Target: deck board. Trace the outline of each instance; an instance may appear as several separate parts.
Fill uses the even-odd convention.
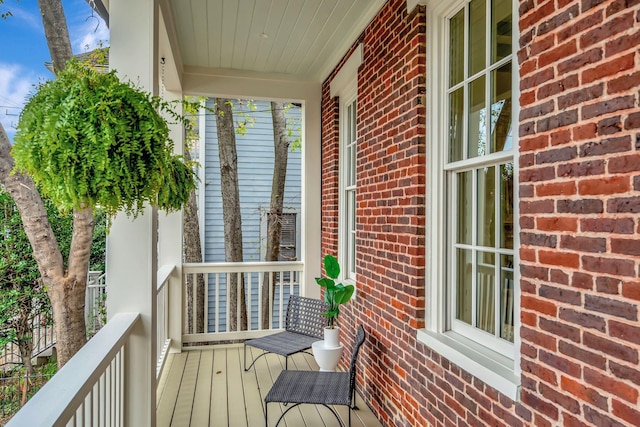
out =
[[[214,352],[213,377],[212,376],[210,411],[210,420],[216,420],[216,424],[223,426],[228,426],[228,416],[227,403],[228,399],[227,392],[227,379],[226,350],[222,350]],[[212,421],[210,425],[214,425]]]
[[[271,354],[260,358],[249,372],[244,372],[243,345],[230,346],[218,346],[188,351],[178,354],[170,354],[158,384],[157,397],[157,425],[171,427],[209,426],[243,427],[264,425],[264,397],[279,374],[284,368],[284,358]],[[335,417],[326,407],[312,405],[301,405],[287,413],[280,426],[295,427],[333,427],[339,425]],[[381,425],[358,395],[357,405],[360,409],[352,412],[352,427],[374,427]],[[289,358],[289,369],[316,370],[318,366],[311,355],[297,354]],[[269,404],[269,426],[274,426],[285,407],[281,405]],[[346,407],[335,407],[346,426],[348,415]],[[262,351],[248,346],[247,358],[258,356]]]
[[[157,415],[156,425],[159,427],[171,426],[172,418],[182,381],[182,377],[186,364],[188,353],[170,354],[169,364],[170,368],[162,373],[167,376],[166,381],[159,380],[159,385],[163,384],[162,390],[157,390],[157,393],[160,397],[157,409]]]
[[[191,420],[191,425],[199,427],[209,427],[209,409],[211,400],[213,367],[213,352],[208,351],[206,352],[201,352],[201,356],[196,385]]]

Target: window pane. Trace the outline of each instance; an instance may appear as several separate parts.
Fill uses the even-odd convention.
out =
[[[356,192],[351,190],[348,194],[349,199],[348,204],[348,208],[350,211],[350,216],[348,225],[349,229],[348,235],[349,241],[348,245],[349,249],[349,262],[348,271],[351,275],[355,274],[355,252],[356,222]]]
[[[350,110],[351,114],[350,115],[350,126],[351,130],[350,135],[350,141],[354,143],[355,143],[356,139],[356,101],[354,101],[351,105]]]
[[[472,217],[473,213],[472,204],[472,176],[470,171],[456,175],[458,180],[457,187],[457,242],[459,243],[468,244],[472,244]]]
[[[514,172],[513,163],[509,163],[500,166],[500,172],[501,186],[500,190],[501,194],[500,200],[501,232],[501,248],[513,249],[513,202],[514,190],[513,186],[514,178]]]
[[[463,80],[464,76],[464,9],[461,9],[450,21],[450,27],[449,31],[450,41],[449,66],[450,72],[449,83],[449,87],[453,86]]]
[[[468,130],[469,134],[468,141],[469,151],[468,158],[481,156],[487,153],[486,144],[486,120],[485,97],[485,77],[484,75],[474,80],[470,85],[469,94],[469,105]]]
[[[477,171],[477,177],[478,229],[478,245],[482,246],[491,247],[495,247],[495,228],[496,220],[495,216],[496,212],[495,199],[495,167],[489,167],[487,168],[482,168]]]
[[[477,281],[477,303],[476,307],[477,327],[492,334],[495,334],[495,296],[494,292],[495,284],[495,254],[486,252],[478,252]]]
[[[463,137],[464,103],[464,91],[462,87],[449,95],[450,124],[449,127],[449,161],[452,162],[462,160],[464,155],[463,150]]]
[[[491,72],[491,139],[491,152],[496,152],[512,149],[511,124],[511,63],[509,63]]]
[[[512,48],[512,25],[511,4],[511,0],[495,0],[492,2],[491,15],[491,37],[492,53],[491,51],[492,64],[510,55]]]
[[[471,76],[485,68],[486,42],[486,4],[485,0],[472,0],[470,4],[469,21],[469,75]]]
[[[349,155],[349,176],[347,185],[352,186],[356,184],[356,148],[355,144],[351,144],[348,149]]]
[[[462,249],[457,249],[457,287],[456,310],[456,318],[471,325],[472,323],[472,258],[471,251]]]
[[[513,342],[514,340],[514,289],[513,266],[513,255],[501,255],[501,278],[500,282],[501,292],[500,326],[501,325],[500,337],[508,341]]]

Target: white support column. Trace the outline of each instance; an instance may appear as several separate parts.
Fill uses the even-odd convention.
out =
[[[321,161],[321,105],[321,90],[308,91],[304,106],[304,116],[303,120],[304,138],[302,146],[303,158],[302,172],[303,188],[302,201],[303,205],[302,218],[302,259],[305,263],[304,289],[302,291],[305,296],[320,298],[320,288],[315,281],[315,277],[320,277],[322,260],[321,247]]]
[[[177,353],[182,351],[182,287],[183,231],[183,212],[179,211],[168,214],[164,212],[159,212],[158,237],[159,265],[171,264],[177,266],[172,274],[168,284],[169,303],[167,316],[169,320],[169,336],[171,340],[170,353]],[[174,141],[174,153],[179,154],[184,154],[183,127],[180,123],[170,123],[170,138]],[[163,91],[162,95],[164,100],[169,102],[182,99],[182,93]],[[182,109],[177,107],[173,109],[178,113],[182,113]],[[167,57],[164,62],[169,62]]]
[[[175,265],[176,268],[169,279],[168,300],[169,298],[168,312],[164,315],[168,317],[169,327],[168,336],[171,340],[170,353],[176,353],[182,351],[183,291],[182,263],[183,259],[183,211],[168,214],[159,212],[159,241],[158,248],[160,265]],[[180,102],[183,99],[180,68],[176,61],[176,56],[171,44],[163,14],[162,5],[160,5],[158,25],[158,54],[157,58],[160,62],[159,74],[161,87],[160,94],[164,101],[172,103],[174,111],[179,114],[183,114],[183,109]],[[182,123],[178,122],[172,117],[165,117],[169,124],[170,137],[174,144],[174,154],[184,154],[184,131]]]
[[[133,221],[121,213],[116,217],[112,225],[107,242],[108,318],[119,312],[139,312],[141,317],[125,349],[125,378],[124,425],[146,427],[156,425],[156,383],[155,379],[156,361],[156,316],[155,307],[156,273],[158,268],[157,245],[157,211],[150,207],[145,207],[143,214]],[[116,69],[121,79],[133,81],[137,87],[152,93],[157,93],[157,31],[158,13],[157,0],[111,0],[109,6],[111,36],[110,41],[110,68]]]

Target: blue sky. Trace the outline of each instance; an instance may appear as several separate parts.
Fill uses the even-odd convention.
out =
[[[54,76],[46,69],[44,63],[50,60],[37,0],[4,0],[4,4],[0,5],[0,13],[10,10],[13,16],[0,20],[0,88],[0,119],[10,139],[13,138],[21,109],[29,94],[33,92],[34,86],[44,79],[50,79]],[[104,22],[91,9],[85,0],[62,0],[74,54],[85,52],[94,48],[101,42],[108,46],[108,29]]]

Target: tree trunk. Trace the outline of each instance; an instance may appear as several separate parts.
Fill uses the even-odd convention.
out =
[[[183,222],[185,261],[189,263],[199,263],[203,262],[202,255],[197,205],[196,200],[196,192],[192,189],[188,203],[184,209]],[[204,333],[205,311],[204,303],[205,283],[203,274],[195,275],[196,281],[196,293],[194,302],[193,281],[194,275],[188,275],[185,286],[187,287],[187,324],[188,333]],[[187,149],[185,152],[185,157],[189,162],[191,159],[190,154]],[[195,323],[195,329],[194,331],[193,319],[194,309],[196,310]]]
[[[59,369],[86,343],[86,328],[84,320],[84,300],[94,222],[92,209],[74,210],[74,227],[71,247],[68,262],[68,269],[65,273],[63,258],[47,217],[47,213],[41,198],[31,178],[22,174],[9,175],[15,163],[10,155],[11,146],[3,127],[0,124],[0,179],[18,207],[22,220],[44,283],[47,287],[52,306]],[[38,0],[49,48],[55,71],[63,69],[67,61],[71,59],[72,53],[66,20],[60,0]]]
[[[46,38],[50,53],[55,74],[65,68],[66,64],[73,56],[66,18],[64,12],[61,0],[38,0],[39,7],[43,23]]]
[[[238,178],[237,157],[233,117],[233,106],[230,99],[218,98],[215,100],[216,106],[217,131],[219,151],[224,228],[225,252],[225,261],[230,262],[243,262],[241,216]],[[227,280],[227,285],[229,289],[229,315],[230,323],[228,331],[247,330],[247,324],[246,307],[243,275],[229,274]],[[241,314],[238,320],[238,310]]]
[[[31,361],[34,343],[33,342],[33,332],[31,312],[31,306],[30,302],[25,302],[16,321],[15,328],[18,348],[19,350],[23,365],[26,371],[30,376],[34,376],[36,373]]]
[[[272,187],[268,220],[267,247],[265,261],[279,261],[283,206],[289,147],[289,142],[286,130],[286,120],[284,112],[285,105],[281,103],[271,102],[274,143],[274,166],[272,182]],[[271,273],[271,281],[267,274],[263,281],[262,298],[262,328],[266,330],[269,326],[269,319],[272,313],[275,290],[275,285],[269,293],[269,282],[275,282],[275,274]]]

